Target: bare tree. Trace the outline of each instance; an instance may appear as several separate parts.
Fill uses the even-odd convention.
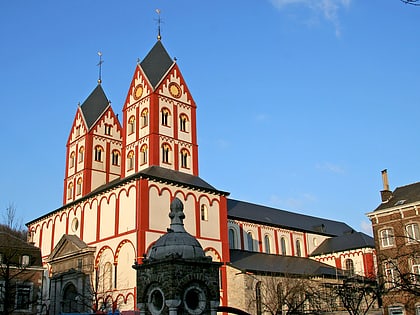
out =
[[[15,203],[9,203],[9,205],[5,208],[3,213],[2,214],[3,223],[2,226],[4,228],[8,228],[8,232],[25,240],[27,236],[27,232],[22,223],[22,219],[18,219],[17,216],[17,210],[14,204]]]
[[[249,309],[254,309],[256,314],[268,313],[273,315],[280,314],[318,314],[331,309],[326,298],[332,294],[325,294],[326,288],[322,282],[317,280],[289,275],[283,276],[265,275],[263,276],[254,277],[255,287],[255,292],[249,294],[249,300],[250,302]]]
[[[40,251],[22,239],[22,234],[18,231],[14,231],[5,225],[0,225],[0,304],[2,307],[2,314],[11,314],[18,310],[33,310],[38,303],[39,280],[42,276],[43,269],[42,268]]]
[[[355,277],[344,280],[342,284],[337,285],[334,289],[335,293],[338,297],[344,307],[350,315],[364,315],[368,313],[371,309],[373,305],[377,302],[380,297],[381,291],[380,287],[377,283],[376,280],[359,277]]]
[[[406,4],[408,4],[416,6],[420,6],[420,0],[399,0],[402,2]]]

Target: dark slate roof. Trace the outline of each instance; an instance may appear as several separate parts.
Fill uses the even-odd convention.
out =
[[[338,236],[352,231],[353,229],[345,223],[317,217],[310,216],[273,208],[241,201],[230,199],[228,199],[228,218],[254,222],[274,226],[314,233],[331,236]]]
[[[89,130],[93,125],[100,117],[104,112],[110,104],[100,84],[97,85],[97,86],[88,97],[81,106],[81,110],[87,125]]]
[[[53,211],[26,223],[27,226],[52,214],[72,205],[80,202],[86,199],[94,197],[96,195],[137,178],[146,178],[161,182],[167,182],[175,185],[184,186],[194,189],[207,191],[218,194],[227,195],[230,193],[218,190],[199,177],[181,172],[168,169],[157,166],[152,166],[148,168],[125,178],[121,179],[116,179],[99,187],[90,193]]]
[[[140,65],[152,86],[155,89],[162,78],[167,72],[174,62],[170,57],[160,40],[156,42],[156,43],[147,55],[140,64]]]
[[[369,247],[370,248],[375,248],[374,239],[371,237],[361,232],[354,232],[335,237],[330,238],[325,240],[312,252],[311,256],[315,256],[320,255],[342,251]]]
[[[382,210],[384,209],[391,208],[400,204],[402,205],[420,201],[420,182],[415,183],[400,187],[398,187],[393,191],[391,199],[379,205],[374,211]]]
[[[230,249],[230,264],[234,267],[243,271],[247,271],[255,273],[275,273],[285,275],[308,276],[327,276],[334,277],[343,275],[342,271],[326,264],[307,258],[292,256],[285,256],[255,252],[238,250],[234,250]]]

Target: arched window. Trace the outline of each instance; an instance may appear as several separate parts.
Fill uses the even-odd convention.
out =
[[[132,170],[134,167],[134,152],[132,151],[130,151],[127,156],[127,168],[128,170]]]
[[[84,146],[80,147],[78,156],[78,160],[79,164],[81,162],[83,162],[84,156],[84,147],[82,147]]]
[[[94,160],[100,162],[102,161],[102,156],[103,148],[100,146],[96,146],[95,148],[94,155],[95,153]]]
[[[354,264],[352,259],[346,259],[345,262],[345,268],[347,272],[350,277],[354,275]]]
[[[130,117],[128,121],[128,134],[133,134],[135,131],[135,116],[130,116]]]
[[[236,234],[235,230],[231,228],[230,230],[229,228],[229,247],[232,249],[236,249]]]
[[[285,237],[281,237],[280,244],[281,242],[281,253],[282,255],[286,255],[287,254],[286,241]]]
[[[165,163],[170,163],[170,153],[171,149],[169,145],[167,144],[163,144],[162,147],[162,162]]]
[[[113,150],[112,153],[112,165],[117,166],[119,165],[120,161],[120,154],[118,150]]]
[[[183,114],[181,114],[179,118],[180,130],[180,131],[187,132],[187,125],[188,119],[187,115]]]
[[[416,223],[413,223],[406,225],[406,232],[407,242],[410,243],[418,243],[420,240],[420,236],[419,225]]]
[[[81,177],[79,179],[78,177],[76,189],[76,194],[79,195],[82,193],[82,183],[83,181]]]
[[[141,126],[142,128],[148,126],[148,109],[146,108],[142,110],[141,115]]]
[[[271,252],[271,240],[269,235],[265,235],[264,238],[265,252],[268,254],[272,253]]]
[[[203,204],[202,206],[201,204],[201,220],[206,221],[208,220],[208,210],[207,206]]]
[[[71,152],[70,157],[70,162],[69,160],[70,168],[74,167],[75,159],[75,152],[73,152],[75,151]]]
[[[72,182],[68,184],[67,194],[67,198],[70,199],[74,198],[73,197],[73,184]]]
[[[180,154],[181,156],[181,167],[184,168],[188,168],[188,161],[189,153],[186,149],[182,149]]]
[[[301,242],[298,238],[298,240],[296,240],[296,255],[299,257],[303,256],[302,255]]]
[[[250,230],[248,233],[247,231],[247,246],[249,251],[253,251],[254,249],[254,241],[253,234]]]
[[[147,163],[148,159],[148,149],[147,145],[144,144],[141,148],[140,150],[141,154],[140,158],[140,162],[142,165]]]
[[[167,108],[163,108],[161,111],[161,124],[164,126],[169,126],[169,119],[170,113],[168,109]]]

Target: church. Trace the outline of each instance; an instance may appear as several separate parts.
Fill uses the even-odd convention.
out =
[[[66,145],[65,171],[62,206],[27,223],[30,241],[41,249],[44,265],[47,269],[44,302],[44,307],[52,314],[63,312],[115,311],[126,312],[138,310],[135,264],[141,264],[145,254],[167,230],[169,206],[176,197],[183,203],[185,216],[184,229],[195,237],[208,257],[219,263],[220,305],[233,307],[252,313],[262,313],[258,298],[261,293],[256,275],[270,274],[312,277],[337,281],[345,274],[356,274],[363,277],[375,277],[375,252],[373,238],[355,231],[345,223],[281,210],[229,198],[229,193],[214,187],[199,176],[196,104],[176,61],[172,59],[159,38],[145,57],[136,64],[120,116],[113,110],[100,81],[83,103],[77,107]],[[94,297],[94,305],[85,306],[82,296]],[[84,292],[88,287],[93,287],[94,291]]]

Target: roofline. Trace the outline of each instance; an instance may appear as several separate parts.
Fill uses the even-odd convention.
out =
[[[415,207],[416,205],[420,205],[420,201],[416,201],[411,203],[405,204],[400,205],[378,210],[374,210],[371,212],[366,213],[364,214],[370,218],[371,218],[375,217],[379,215],[384,215],[397,210],[401,210],[405,208]],[[379,205],[378,209],[380,207]]]
[[[134,174],[124,178],[103,185],[86,195],[78,199],[64,205],[42,216],[30,221],[25,224],[28,227],[33,224],[46,218],[66,208],[72,207],[74,205],[97,195],[134,180],[145,178],[155,181],[167,183],[172,184],[183,187],[186,187],[202,191],[219,194],[219,195],[228,196],[230,192],[227,192],[215,189],[206,188],[173,180],[166,178],[159,177],[144,173],[141,171]]]

